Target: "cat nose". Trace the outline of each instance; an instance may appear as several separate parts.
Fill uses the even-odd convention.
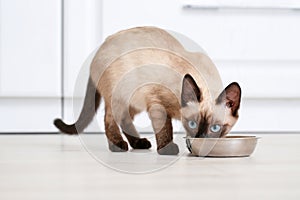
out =
[[[199,133],[197,134],[196,134],[195,138],[207,138],[209,136],[207,134],[203,133]]]
[[[210,133],[211,134],[203,133],[200,133],[196,134],[195,138],[219,138],[220,136],[219,132],[218,134],[214,134]]]

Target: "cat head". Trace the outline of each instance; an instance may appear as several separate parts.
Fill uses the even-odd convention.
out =
[[[212,101],[207,101],[207,98],[203,97],[201,90],[191,76],[187,74],[183,78],[181,98],[181,108],[182,123],[187,133],[187,136],[198,138],[201,137],[221,137],[226,135],[231,129],[238,119],[238,111],[240,106],[241,96],[241,89],[238,83],[234,82],[228,85],[220,94],[217,98]]]

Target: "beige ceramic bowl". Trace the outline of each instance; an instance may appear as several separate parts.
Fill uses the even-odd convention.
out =
[[[223,138],[186,138],[187,147],[193,155],[198,156],[221,157],[241,157],[250,156],[253,152],[256,146],[258,138],[255,136],[227,136]]]

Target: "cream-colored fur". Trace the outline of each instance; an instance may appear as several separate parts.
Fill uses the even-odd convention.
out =
[[[128,151],[128,144],[121,135],[120,127],[131,147],[139,149],[147,149],[151,147],[151,143],[145,138],[140,138],[139,134],[132,122],[134,115],[144,110],[148,112],[155,134],[158,154],[175,155],[179,153],[178,147],[173,141],[172,119],[181,119],[189,137],[217,137],[226,135],[237,120],[241,92],[238,83],[232,83],[223,90],[222,82],[216,68],[208,56],[201,52],[188,52],[169,32],[153,27],[139,27],[119,32],[107,38],[96,54],[91,64],[89,80],[85,99],[81,114],[76,122],[70,125],[66,124],[60,119],[56,119],[54,123],[61,131],[70,134],[82,132],[92,119],[100,103],[100,99],[104,97],[105,105],[105,133],[107,137],[110,151]]]
[[[161,29],[153,27],[140,27],[119,32],[107,38],[105,42],[97,52],[91,65],[90,74],[93,81],[98,88],[106,103],[113,107],[115,120],[120,124],[121,115],[128,110],[128,106],[135,108],[138,111],[146,110],[150,105],[156,101],[161,102],[161,96],[165,96],[167,101],[173,104],[174,112],[174,118],[181,119],[180,106],[175,102],[180,99],[182,83],[182,79],[185,74],[190,74],[195,80],[197,84],[201,89],[204,105],[211,103],[222,91],[222,82],[216,68],[208,56],[202,53],[187,52],[182,45],[169,33]],[[176,96],[178,100],[171,99]]]

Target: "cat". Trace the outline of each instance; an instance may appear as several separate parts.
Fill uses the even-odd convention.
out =
[[[86,94],[82,110],[78,119],[74,124],[67,125],[60,119],[55,119],[54,124],[61,131],[68,134],[76,134],[82,132],[92,120],[99,105],[102,97],[105,103],[105,133],[107,137],[109,149],[113,152],[119,152],[128,151],[128,144],[121,135],[120,128],[126,137],[131,147],[135,149],[151,149],[151,143],[145,138],[140,138],[139,134],[133,124],[134,116],[143,111],[147,111],[155,134],[157,146],[157,152],[162,155],[177,155],[179,151],[178,145],[173,142],[172,118],[181,120],[188,137],[224,137],[231,129],[238,119],[238,114],[241,98],[241,89],[238,83],[234,82],[230,84],[223,90],[222,82],[216,68],[208,56],[200,52],[188,52],[172,34],[162,29],[155,27],[137,27],[121,31],[107,38],[97,51],[90,65],[90,75],[87,86]]]

